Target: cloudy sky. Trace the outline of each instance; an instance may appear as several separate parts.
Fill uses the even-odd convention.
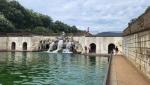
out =
[[[125,29],[123,28],[126,28],[128,23],[131,19],[135,18],[142,14],[150,4],[150,0],[16,0],[18,1],[24,6],[29,9],[31,9],[37,12],[48,15],[52,17],[54,21],[57,20],[59,20],[70,25],[75,25],[79,28],[83,30],[86,30],[89,26],[90,28],[90,32],[95,33],[106,31],[121,31]]]

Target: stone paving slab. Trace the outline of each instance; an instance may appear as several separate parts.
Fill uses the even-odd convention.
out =
[[[150,80],[146,78],[140,73],[139,73],[135,67],[129,63],[129,61],[122,56],[114,56],[112,60],[112,62],[110,74],[109,81],[109,85],[150,85]]]

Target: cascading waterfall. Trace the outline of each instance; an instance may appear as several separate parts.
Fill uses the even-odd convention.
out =
[[[63,32],[62,36],[61,36],[54,41],[49,45],[49,48],[47,52],[52,53],[73,53],[72,50],[73,49],[72,46],[73,48],[73,43],[71,42],[72,40],[72,38],[69,39],[68,37],[65,37],[65,33]],[[57,45],[57,49],[55,51],[54,48],[53,49],[54,45]],[[56,43],[54,42],[59,41]]]
[[[53,53],[57,53],[62,50],[63,46],[63,40],[59,40],[57,45],[57,49],[54,51],[53,52]]]
[[[71,52],[72,42],[68,42],[66,43],[66,47],[67,48],[63,49],[63,53],[70,53]]]
[[[55,42],[52,42],[49,46],[49,48],[47,52],[49,52],[53,50],[53,45],[54,47]]]

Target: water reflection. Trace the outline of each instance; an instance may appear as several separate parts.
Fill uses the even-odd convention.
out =
[[[50,54],[39,52],[40,53],[22,52],[2,52],[4,53],[0,53],[0,84],[5,85],[102,85],[105,73],[105,68],[107,64],[107,58],[105,57],[85,56],[81,55],[69,54]]]
[[[90,56],[89,59],[91,65],[95,65],[96,63],[96,57],[94,56]]]

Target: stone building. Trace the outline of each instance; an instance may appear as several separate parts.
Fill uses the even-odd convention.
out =
[[[136,19],[132,20],[133,21],[129,23],[128,27],[124,30],[123,39],[123,53],[135,66],[147,76],[150,78],[150,9],[147,9],[144,14],[143,14]]]

